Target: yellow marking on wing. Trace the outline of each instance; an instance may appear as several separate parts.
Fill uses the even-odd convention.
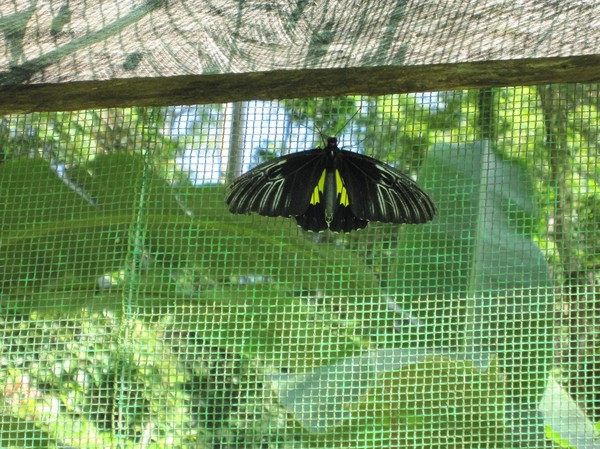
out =
[[[349,204],[349,200],[346,188],[345,188],[343,180],[338,170],[336,170],[336,191],[340,197],[340,204],[344,206],[348,206]]]
[[[324,170],[316,186],[315,187],[311,196],[310,203],[311,205],[315,205],[320,202],[320,195],[324,190],[325,181],[326,177],[326,170]]]

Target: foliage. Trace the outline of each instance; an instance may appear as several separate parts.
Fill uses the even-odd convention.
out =
[[[288,220],[230,216],[224,207],[221,186],[193,186],[177,162],[189,145],[218,148],[220,142],[209,137],[223,132],[223,108],[207,107],[186,121],[189,133],[173,133],[179,116],[191,113],[184,108],[83,111],[5,117],[0,123],[0,222],[0,303],[3,308],[1,381],[4,403],[0,440],[3,446],[26,446],[31,439],[40,447],[121,447],[327,447],[408,447],[439,444],[447,433],[469,446],[511,447],[509,433],[530,436],[537,426],[518,428],[519,400],[535,404],[550,366],[551,296],[544,291],[562,276],[553,226],[558,187],[551,176],[545,117],[534,87],[494,89],[492,99],[497,140],[485,146],[479,141],[478,92],[452,92],[372,98],[350,97],[283,101],[283,109],[292,124],[346,137],[346,146],[377,157],[415,176],[435,198],[441,212],[436,222],[420,228],[377,225],[355,235],[300,235]],[[599,254],[597,86],[572,86],[565,98],[569,105],[565,138],[570,153],[567,186],[572,199],[573,244],[585,270],[597,267]],[[493,363],[464,359],[465,352],[481,359],[493,351]],[[396,365],[381,367],[380,354],[392,354]]]
[[[87,310],[74,314],[68,314],[59,319],[34,313],[26,319],[18,315],[7,317],[3,323],[2,342],[3,365],[7,368],[0,376],[4,399],[2,436],[5,447],[30,447],[31,442],[47,448],[69,446],[93,448],[111,447],[117,440],[121,447],[131,448],[143,446],[148,448],[177,447],[211,448],[219,445],[239,443],[246,447],[301,447],[287,429],[285,417],[264,380],[268,368],[256,360],[227,352],[221,347],[197,340],[174,320],[181,318],[167,313],[157,324],[138,319],[122,320],[118,315]]]
[[[383,372],[357,403],[348,405],[350,418],[332,432],[319,437],[319,447],[347,448],[353,444],[367,448],[391,447],[398,448],[431,447],[483,447],[508,448],[503,410],[504,387],[501,378],[493,368],[483,373],[471,364],[442,358],[430,358],[407,366],[402,369]]]

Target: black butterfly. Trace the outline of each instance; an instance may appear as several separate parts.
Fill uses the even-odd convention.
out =
[[[318,232],[328,228],[335,232],[348,232],[366,227],[369,221],[418,224],[428,222],[434,217],[436,209],[432,200],[413,180],[396,169],[373,158],[338,148],[337,139],[330,136],[325,147],[286,155],[263,163],[234,180],[227,188],[226,201],[232,213],[243,214],[254,212],[264,216],[294,216],[299,226],[304,230]]]

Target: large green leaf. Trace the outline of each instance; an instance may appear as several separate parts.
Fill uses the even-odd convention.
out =
[[[470,354],[475,359],[496,355],[509,383],[510,398],[507,402],[507,414],[514,418],[514,434],[526,439],[539,439],[540,427],[536,407],[543,392],[552,357],[553,302],[551,277],[548,266],[533,239],[536,219],[532,184],[525,170],[517,163],[501,159],[491,150],[486,141],[470,145],[439,145],[431,151],[423,167],[421,179],[435,199],[439,212],[433,223],[420,227],[408,227],[401,233],[396,262],[396,272],[390,277],[390,290],[396,300],[419,317],[427,333],[423,338],[428,347],[449,348]],[[415,250],[413,242],[422,242],[423,247]]]
[[[348,417],[329,430],[313,437],[317,447],[330,448],[362,447],[375,449],[382,448],[449,447],[472,448],[511,448],[506,443],[506,430],[503,412],[503,384],[501,376],[493,369],[481,371],[470,363],[441,358],[427,358],[419,362],[408,364],[403,369],[387,370],[380,373],[370,387],[355,403],[347,402],[344,409]]]
[[[410,226],[402,230],[398,247],[397,270],[390,278],[390,285],[396,293],[416,297],[429,295],[446,296],[471,295],[483,292],[493,293],[535,288],[546,288],[550,283],[548,267],[539,250],[532,240],[536,218],[532,185],[525,170],[515,162],[503,160],[489,149],[486,143],[469,145],[437,145],[429,154],[421,172],[421,179],[436,202],[438,214],[432,223],[419,227]],[[415,248],[415,242],[421,242],[422,247]]]
[[[331,244],[317,245],[303,235],[290,220],[235,216],[229,213],[224,203],[222,186],[172,186],[156,175],[150,160],[125,154],[98,156],[94,161],[71,170],[62,178],[42,160],[12,160],[0,166],[0,209],[2,213],[2,238],[0,245],[0,304],[5,308],[29,311],[42,308],[57,311],[87,305],[143,313],[151,317],[189,305],[195,312],[190,315],[205,327],[201,331],[203,341],[279,360],[291,371],[302,370],[351,354],[360,344],[360,321],[372,321],[386,305],[379,301],[377,278],[351,251]]]
[[[168,310],[166,322],[167,333],[190,337],[177,345],[180,349],[192,353],[200,347],[208,346],[225,348],[229,351],[241,353],[269,361],[269,365],[281,372],[298,373],[309,372],[321,366],[325,366],[357,353],[362,349],[360,341],[353,338],[353,328],[348,326],[348,321],[341,318],[339,312],[332,310],[328,312],[309,303],[305,303],[280,291],[280,286],[270,284],[234,286],[215,293],[210,300],[195,304],[186,303]]]

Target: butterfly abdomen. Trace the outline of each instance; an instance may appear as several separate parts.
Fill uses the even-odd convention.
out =
[[[336,169],[329,168],[325,170],[326,175],[325,186],[323,194],[323,199],[325,206],[325,221],[329,224],[333,221],[333,217],[339,206],[340,202],[338,196],[335,179],[336,177]]]

